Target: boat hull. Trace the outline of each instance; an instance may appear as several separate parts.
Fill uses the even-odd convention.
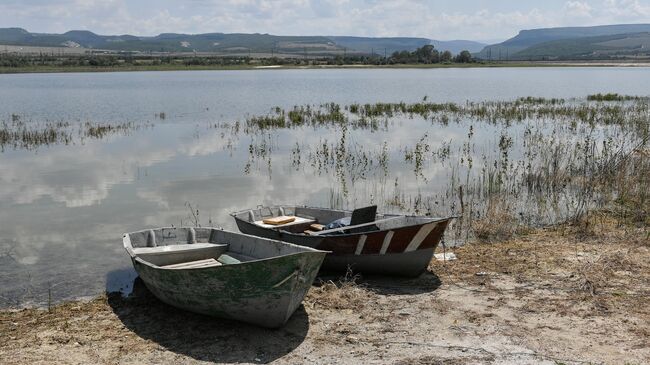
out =
[[[241,321],[265,327],[276,328],[284,325],[299,306],[314,280],[327,252],[253,236],[211,228],[179,228],[170,227],[124,234],[123,243],[136,271],[148,289],[160,300],[173,306],[190,311],[211,316]],[[201,259],[209,262],[194,266]]]
[[[353,271],[367,274],[386,275],[394,275],[412,277],[420,276],[426,269],[434,254],[434,249],[429,249],[419,250],[405,253],[393,254],[341,255],[328,255],[325,260],[322,269],[337,272],[345,272],[349,268]]]
[[[325,259],[321,268],[325,271],[332,271],[343,272],[350,268],[354,271],[369,274],[417,276],[424,272],[432,258],[435,249],[439,243],[451,218],[436,220],[431,219],[423,223],[391,229],[353,234],[314,236],[299,234],[273,229],[264,228],[250,222],[235,217],[239,230],[243,233],[278,240],[322,250],[332,251]]]
[[[179,270],[168,270],[153,267],[137,259],[133,259],[134,267],[149,290],[160,300],[175,307],[198,313],[216,317],[236,320],[271,328],[282,327],[299,306],[317,274],[324,255],[319,253],[300,253],[253,263],[243,263],[236,265],[226,265],[214,268]]]

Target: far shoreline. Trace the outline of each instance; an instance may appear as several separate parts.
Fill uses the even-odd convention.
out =
[[[63,73],[92,73],[115,72],[174,71],[228,71],[251,70],[260,70],[264,71],[273,70],[308,69],[438,69],[461,68],[527,68],[550,67],[614,67],[627,68],[650,67],[650,62],[574,61],[526,61],[516,62],[465,63],[433,64],[405,64],[383,65],[359,64],[329,65],[237,65],[230,66],[214,65],[174,65],[110,66],[106,67],[100,66],[76,66],[54,67],[46,66],[24,67],[0,67],[0,74]]]

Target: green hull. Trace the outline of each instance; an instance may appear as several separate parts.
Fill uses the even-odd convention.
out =
[[[298,248],[296,252],[234,264],[211,267],[173,270],[157,266],[143,260],[136,256],[132,256],[133,265],[148,289],[157,297],[164,302],[182,309],[211,316],[242,321],[266,327],[274,328],[282,326],[299,306],[317,274],[327,252]],[[290,245],[281,242],[251,237],[252,244],[257,246],[267,244],[272,248],[279,245]],[[239,240],[248,236],[236,234]],[[231,235],[236,233],[222,232]]]

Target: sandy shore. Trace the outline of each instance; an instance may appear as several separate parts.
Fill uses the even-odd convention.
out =
[[[305,301],[285,327],[279,330],[268,330],[229,321],[213,319],[184,312],[160,303],[141,286],[132,298],[124,299],[117,295],[102,296],[89,302],[70,302],[48,311],[36,309],[7,310],[0,312],[0,360],[10,364],[193,364],[215,362],[234,362],[295,364],[302,363],[474,364],[479,363],[510,364],[648,364],[650,360],[650,235],[647,227],[620,226],[611,220],[603,219],[582,227],[564,226],[536,231],[499,243],[475,243],[456,250],[458,261],[432,262],[429,272],[417,279],[361,278],[322,283],[313,287]]]
[[[119,72],[170,71],[221,71],[254,70],[264,71],[296,69],[430,69],[465,68],[499,68],[546,67],[650,67],[650,63],[647,59],[634,62],[596,61],[512,61],[502,62],[431,64],[399,64],[387,65],[359,64],[329,65],[325,64],[307,65],[295,65],[291,64],[279,65],[258,65],[254,64],[234,65],[198,65],[170,64],[153,65],[149,64],[110,66],[52,66],[44,65],[13,67],[0,67],[0,74],[41,73]]]

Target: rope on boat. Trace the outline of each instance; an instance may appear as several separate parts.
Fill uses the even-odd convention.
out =
[[[298,275],[300,271],[296,270],[284,279],[278,283],[272,286],[272,288],[276,288],[280,286],[289,280],[294,276]]]

